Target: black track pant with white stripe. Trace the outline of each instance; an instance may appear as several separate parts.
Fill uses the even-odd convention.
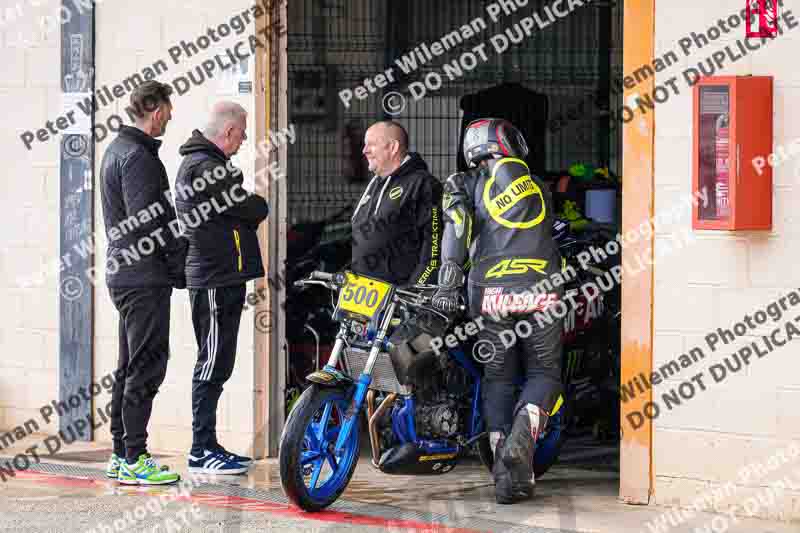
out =
[[[216,414],[219,399],[226,381],[231,377],[234,366],[239,326],[246,295],[246,284],[210,289],[189,289],[193,323],[198,349],[198,356],[193,376],[192,398],[193,418],[193,442],[190,454],[200,457],[204,449],[212,449],[218,445],[216,438]]]

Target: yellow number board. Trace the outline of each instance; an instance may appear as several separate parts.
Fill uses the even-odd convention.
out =
[[[339,293],[338,308],[354,318],[368,321],[373,319],[382,308],[387,296],[392,289],[392,285],[378,280],[346,272],[346,282]]]

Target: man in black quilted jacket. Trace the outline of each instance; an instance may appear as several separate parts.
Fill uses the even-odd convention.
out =
[[[175,203],[184,232],[190,243],[186,264],[186,280],[190,295],[192,318],[198,349],[198,357],[193,376],[192,398],[193,418],[193,442],[189,457],[189,471],[222,474],[238,474],[246,471],[252,460],[248,457],[228,452],[216,439],[216,410],[224,384],[231,376],[234,365],[238,332],[246,294],[246,282],[265,275],[256,230],[268,214],[268,204],[262,197],[244,190],[242,172],[232,164],[231,158],[247,138],[247,112],[234,102],[220,102],[213,107],[209,120],[203,131],[195,130],[192,135],[179,149],[184,158],[178,172],[175,187]]]
[[[121,126],[118,137],[111,142],[104,154],[100,170],[102,207],[107,240],[106,279],[112,301],[119,313],[119,361],[112,393],[111,429],[114,450],[106,474],[126,484],[163,484],[178,481],[178,474],[163,470],[146,451],[147,429],[154,398],[165,377],[169,351],[170,299],[173,288],[185,288],[184,266],[187,243],[179,234],[175,211],[170,201],[167,173],[158,155],[162,137],[171,118],[170,86],[154,81],[146,81],[131,94],[131,108],[138,110],[135,126]]]

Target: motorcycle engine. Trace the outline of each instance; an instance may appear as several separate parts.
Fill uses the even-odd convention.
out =
[[[459,416],[458,409],[454,401],[447,401],[439,404],[426,404],[417,407],[415,415],[416,425],[416,431],[418,436],[430,438],[449,438],[459,432]]]
[[[418,402],[415,414],[416,430],[418,436],[431,439],[452,437],[461,431],[460,425],[466,413],[459,413],[470,407],[457,399],[468,397],[470,386],[469,379],[465,370],[451,361],[445,361],[440,371],[433,374],[426,387],[417,389]]]

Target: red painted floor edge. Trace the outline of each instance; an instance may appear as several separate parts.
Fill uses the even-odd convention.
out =
[[[37,481],[53,485],[76,487],[88,487],[100,485],[103,482],[89,478],[64,476],[53,474],[38,472],[21,471],[16,473],[16,478],[23,478],[29,481]],[[15,478],[10,478],[6,481],[10,481]]]
[[[425,531],[434,531],[438,533],[478,533],[478,530],[474,530],[459,528],[451,528],[440,524],[398,519],[389,519],[366,515],[360,515],[335,511],[323,511],[315,513],[306,512],[294,506],[277,504],[254,499],[232,496],[203,494],[197,496],[197,500],[207,505],[223,507],[236,507],[246,504],[265,504],[273,507],[265,512],[304,519],[369,526],[380,526],[388,528],[401,528]],[[207,501],[211,498],[225,498],[225,502]],[[196,496],[191,496],[194,501]]]
[[[210,493],[191,495],[191,500],[197,503],[213,507],[238,508],[245,512],[263,512],[301,519],[318,521],[390,528],[401,528],[428,532],[445,533],[479,533],[478,530],[448,527],[442,524],[422,522],[413,520],[391,519],[366,515],[361,515],[328,510],[315,513],[306,512],[294,506],[262,501],[256,499]],[[85,488],[95,486],[101,486],[112,481],[102,481],[94,479],[37,472],[25,472],[17,472],[16,477],[30,481],[54,485]]]

